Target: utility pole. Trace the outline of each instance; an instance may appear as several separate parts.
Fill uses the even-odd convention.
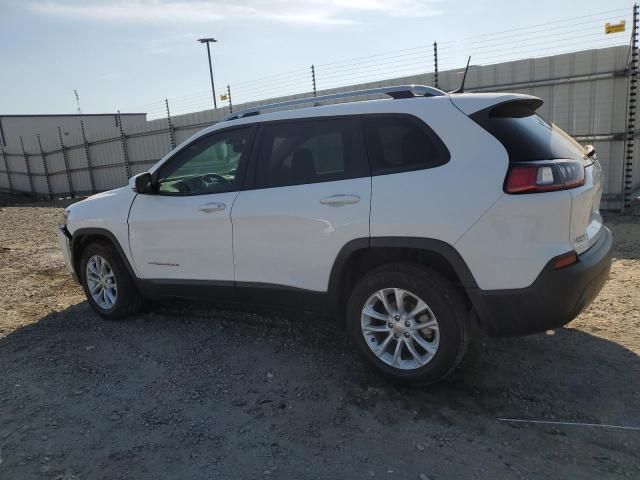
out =
[[[216,98],[214,82],[212,70],[212,63],[210,49],[210,43],[217,43],[217,39],[210,37],[212,38],[204,38],[198,39],[198,42],[206,44],[209,65],[210,77],[212,92],[213,97],[214,109],[217,109],[217,100]]]

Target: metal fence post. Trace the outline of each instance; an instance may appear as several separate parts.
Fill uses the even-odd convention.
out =
[[[633,23],[630,50],[630,64],[628,69],[629,81],[627,112],[627,122],[625,146],[625,159],[623,173],[622,201],[621,210],[622,212],[631,206],[631,197],[632,191],[634,154],[635,144],[635,131],[636,103],[638,75],[638,31],[639,9],[638,4],[634,4],[633,9]]]
[[[67,180],[69,191],[70,196],[75,199],[75,194],[74,192],[69,163],[67,152],[67,150],[63,142],[62,134],[59,126],[57,127],[58,131],[60,144],[63,156],[64,163]]]
[[[227,85],[227,96],[229,104],[229,112],[230,114],[233,113],[233,107],[232,103],[231,94],[230,85]]]
[[[315,68],[313,64],[311,66],[312,83],[313,91],[313,95],[314,97],[317,96],[317,88],[316,79]]]
[[[90,150],[90,146],[87,139],[83,121],[80,120],[81,131],[82,135],[85,153],[87,164],[90,183],[92,193],[96,193],[96,189],[93,169]]]
[[[48,195],[50,200],[53,199],[53,195],[52,190],[51,183],[48,170],[48,166],[46,158],[46,154],[44,151],[42,146],[40,134],[37,134],[37,139],[40,152],[43,164],[43,170],[44,172]]]
[[[122,122],[122,120],[119,110],[117,114],[118,123],[120,134],[122,150],[125,166],[127,179],[131,178],[131,169],[126,138]],[[167,105],[168,108],[168,102]]]
[[[29,183],[31,193],[34,193],[33,179],[31,173],[29,162],[29,157],[25,149],[22,136],[20,136],[20,142],[23,154],[25,165],[27,175]]]
[[[438,68],[438,59],[437,42],[433,42],[434,60],[434,86],[439,89]]]
[[[175,136],[175,131],[171,118],[169,106],[168,99],[165,99],[165,102],[167,117],[169,132],[170,149],[172,150],[174,149],[176,145]]]
[[[9,166],[7,156],[2,142],[0,140],[0,148],[2,155],[4,163],[5,171],[7,176],[7,180],[10,193],[11,192],[13,192],[13,186],[11,177],[11,173],[9,169]]]

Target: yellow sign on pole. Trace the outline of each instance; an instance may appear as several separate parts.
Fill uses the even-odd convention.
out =
[[[621,22],[616,24],[606,23],[605,28],[605,34],[609,34],[623,32],[625,31],[625,22],[623,19]]]
[[[228,98],[227,94],[221,94],[220,97],[221,101],[224,101],[228,99]]]

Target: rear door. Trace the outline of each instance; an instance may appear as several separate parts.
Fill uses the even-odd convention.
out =
[[[329,118],[301,119],[265,123],[260,129],[253,159],[253,185],[238,195],[232,211],[234,255],[238,287],[249,284],[288,286],[315,291],[326,291],[332,265],[341,248],[352,239],[369,237],[371,182],[362,135],[361,121],[359,117],[333,117]]]

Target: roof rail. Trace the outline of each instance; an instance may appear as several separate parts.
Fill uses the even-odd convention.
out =
[[[224,118],[223,121],[229,121],[259,114],[266,110],[272,110],[285,107],[307,104],[325,101],[373,95],[387,95],[395,99],[421,97],[443,96],[447,93],[434,87],[419,85],[402,85],[398,86],[381,87],[343,92],[319,96],[296,99],[253,107],[236,112]]]

